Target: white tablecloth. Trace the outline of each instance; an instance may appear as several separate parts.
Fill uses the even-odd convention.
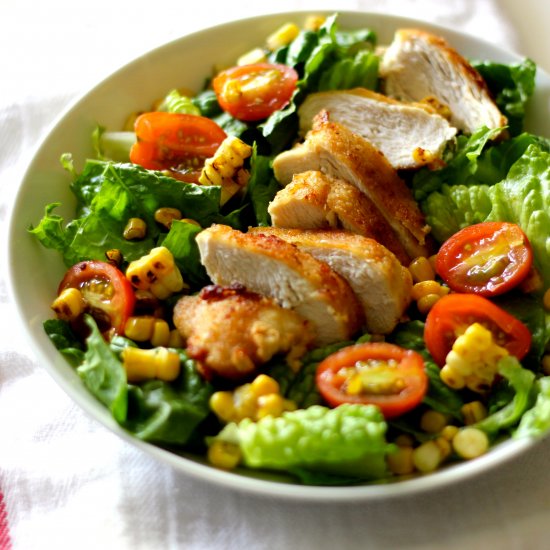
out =
[[[38,365],[15,323],[16,312],[2,276],[0,284],[0,548],[117,548],[255,549],[450,548],[546,548],[550,518],[550,441],[543,441],[534,451],[464,483],[414,496],[348,505],[294,503],[247,495],[190,478],[140,452],[85,415]],[[6,235],[5,218],[22,173],[36,143],[67,103],[94,82],[147,49],[202,27],[243,16],[294,9],[359,9],[408,15],[459,28],[511,48],[521,48],[522,39],[497,0],[341,0],[337,2],[291,0],[267,3],[238,0],[226,3],[169,1],[152,3],[98,0],[82,4],[65,0],[39,1],[0,2],[0,219],[2,236]],[[526,18],[536,2],[526,2]]]

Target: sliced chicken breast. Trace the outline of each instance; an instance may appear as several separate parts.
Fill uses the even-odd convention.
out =
[[[406,169],[417,168],[440,159],[447,143],[456,135],[456,128],[452,127],[446,119],[427,106],[404,103],[363,88],[320,92],[308,95],[299,109],[300,132],[304,135],[311,129],[314,117],[323,109],[328,112],[330,120],[342,124],[357,134],[365,138],[384,154],[392,166],[397,169]]]
[[[451,113],[450,124],[467,133],[472,133],[483,125],[492,129],[505,126],[507,121],[491,97],[485,81],[469,62],[465,59],[442,38],[429,32],[413,29],[402,29],[397,31],[392,42],[385,52],[380,67],[380,73],[384,81],[384,93],[402,101],[421,101],[427,98],[436,98],[438,102],[448,106]]]
[[[412,280],[409,270],[401,265],[394,254],[375,240],[340,230],[314,230],[284,229],[272,227],[251,228],[254,233],[261,233],[265,235],[274,235],[297,246],[301,250],[328,264],[332,269],[348,281],[364,309],[367,330],[374,334],[386,334],[392,331],[402,318],[411,300]]]
[[[294,175],[291,182],[277,193],[268,208],[273,226],[284,228],[309,229],[342,228],[353,233],[374,239],[385,246],[396,255],[400,262],[407,265],[411,261],[392,228],[367,196],[354,186],[341,180],[313,170]]]
[[[239,283],[251,291],[272,298],[281,306],[293,309],[301,316],[312,323],[315,333],[315,345],[322,345],[351,338],[363,326],[364,318],[361,305],[347,282],[327,265],[276,236],[241,232],[224,225],[214,225],[200,232],[196,238],[202,261],[211,280],[216,284],[224,286]]]
[[[294,174],[310,170],[317,170],[352,184],[369,198],[395,232],[402,246],[410,257],[425,256],[429,254],[426,238],[430,230],[410,190],[384,156],[369,142],[339,123],[329,121],[326,111],[317,116],[312,129],[307,135],[304,142],[290,150],[279,154],[274,160],[273,165],[275,176],[281,184],[286,185],[291,182]]]

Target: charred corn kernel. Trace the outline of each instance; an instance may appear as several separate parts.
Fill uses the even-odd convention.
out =
[[[297,37],[300,32],[299,27],[295,24],[290,22],[285,24],[278,29],[273,33],[267,37],[266,41],[266,45],[269,50],[274,51],[280,48],[289,44]]]
[[[444,438],[448,441],[450,442],[458,432],[459,430],[460,429],[456,426],[452,425],[448,425],[443,428],[443,429],[440,434],[440,436]]]
[[[546,290],[543,296],[543,305],[546,310],[546,311],[550,311],[550,288]]]
[[[442,453],[440,447],[432,440],[423,443],[414,449],[412,457],[415,468],[421,472],[425,473],[435,471],[441,463],[443,459]]]
[[[152,249],[150,253],[130,263],[126,271],[126,276],[134,287],[141,290],[150,290],[158,299],[164,299],[176,292],[180,291],[186,286],[183,280],[180,270],[176,265],[172,253],[165,247],[160,246]]]
[[[467,428],[460,429],[453,439],[452,444],[454,450],[459,456],[465,459],[470,459],[478,457],[486,453],[489,448],[489,441],[486,433],[479,429],[474,427],[465,427]]]
[[[128,347],[123,350],[121,355],[123,363],[127,376],[128,382],[139,382],[145,380],[156,378],[166,381],[172,381],[176,379],[180,372],[180,358],[178,353],[169,350],[163,347],[159,347],[152,349],[144,349],[132,347]]]
[[[235,179],[244,162],[252,153],[252,148],[247,144],[235,136],[228,136],[221,144],[213,156],[206,160],[203,168],[199,177],[199,183],[203,185],[214,185],[222,187],[221,205],[226,203],[231,197],[242,188]]]
[[[407,434],[401,434],[395,438],[394,443],[399,446],[403,446],[405,447],[409,446],[411,447],[415,444],[415,440],[411,435]]]
[[[473,401],[463,405],[461,408],[461,412],[463,416],[463,420],[465,425],[471,425],[476,423],[487,417],[487,409],[481,401]]]
[[[123,232],[123,237],[127,240],[137,240],[142,239],[146,236],[147,228],[145,221],[143,219],[135,217],[136,218],[130,218],[127,223]]]
[[[165,320],[161,319],[156,319],[154,323],[152,333],[150,339],[151,344],[155,347],[168,346],[170,339],[170,329],[168,324]]]
[[[126,322],[124,332],[126,337],[138,342],[145,342],[150,340],[153,332],[156,319],[152,316],[130,316]]]
[[[227,423],[231,422],[235,415],[235,406],[232,392],[228,391],[217,391],[212,394],[209,403],[210,408],[219,419]]]
[[[51,306],[57,317],[62,320],[69,321],[77,318],[83,313],[86,304],[81,292],[75,288],[65,288],[53,302]]]
[[[168,346],[174,348],[182,348],[184,345],[184,341],[182,336],[178,330],[176,329],[171,329],[169,337]]]
[[[417,308],[421,314],[427,314],[430,310],[441,297],[441,294],[428,294],[421,297],[417,302]]]
[[[550,354],[547,354],[543,356],[542,361],[542,368],[543,372],[546,376],[550,376]]]
[[[422,430],[428,433],[435,434],[440,433],[443,428],[447,425],[448,420],[447,416],[437,411],[433,410],[428,410],[421,415],[420,422],[420,426]]]
[[[435,272],[427,257],[420,256],[412,260],[409,266],[409,270],[412,276],[415,283],[428,280],[435,280]]]
[[[443,382],[455,389],[459,389],[465,386],[475,392],[482,393],[488,389],[492,384],[497,371],[498,361],[508,355],[508,351],[495,342],[492,332],[479,323],[474,323],[467,328],[465,332],[456,339],[451,350],[447,355],[445,365],[440,372],[440,376]]]
[[[399,446],[395,452],[387,455],[387,464],[390,471],[391,472],[396,475],[405,475],[413,473],[415,470],[415,466],[413,460],[413,450],[412,446]]]
[[[228,470],[234,469],[239,463],[242,457],[241,452],[238,445],[232,443],[219,440],[215,440],[208,448],[207,455],[208,460],[213,466]]]
[[[173,221],[181,219],[182,215],[181,211],[179,209],[170,207],[163,207],[156,210],[154,214],[154,219],[159,223],[169,229],[171,226]]]
[[[310,15],[305,19],[304,26],[305,30],[313,31],[317,31],[323,25],[326,20],[325,16],[317,15]]]
[[[278,382],[270,376],[264,374],[260,374],[252,381],[251,386],[251,390],[258,396],[266,395],[271,394],[278,394],[280,389]]]
[[[118,267],[122,264],[123,258],[121,251],[118,249],[111,249],[106,251],[105,255],[108,262]]]
[[[266,51],[261,48],[255,48],[242,55],[237,59],[237,65],[240,66],[246,65],[266,62],[267,58]]]

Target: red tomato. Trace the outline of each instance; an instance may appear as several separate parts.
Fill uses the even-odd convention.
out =
[[[213,80],[212,84],[220,105],[222,109],[238,119],[244,121],[258,121],[266,118],[274,112],[286,106],[289,102],[296,87],[298,75],[293,68],[281,64],[257,63],[230,68],[219,73]]]
[[[527,277],[533,262],[533,253],[527,237],[518,225],[504,222],[484,222],[467,227],[450,237],[441,247],[437,256],[436,271],[453,291],[479,294],[485,296],[493,296],[504,293],[521,283]]]
[[[116,267],[106,262],[90,260],[78,263],[68,270],[58,288],[58,294],[68,288],[76,288],[80,290],[86,303],[86,311],[95,318],[101,331],[105,333],[112,329],[118,334],[124,334],[125,323],[133,311],[135,303],[135,296],[134,291],[130,283],[123,273]]]
[[[347,347],[329,356],[317,366],[316,383],[323,398],[330,406],[335,407],[343,403],[373,404],[378,406],[387,420],[403,414],[420,404],[428,388],[428,378],[425,372],[423,358],[417,352],[387,343],[366,343]]]
[[[137,139],[130,152],[130,158],[131,162],[153,170],[161,170],[196,171],[198,166],[203,166],[205,158],[212,157],[227,135],[215,122],[208,118],[196,115],[171,113],[159,111],[141,114],[136,120],[134,127]]]
[[[492,331],[498,345],[506,348],[510,354],[521,360],[529,351],[531,343],[531,335],[529,329],[520,321],[484,297],[472,294],[450,294],[438,300],[428,314],[425,325],[424,338],[428,350],[436,362],[441,366],[445,365],[446,358],[455,340],[471,324],[478,322]]]

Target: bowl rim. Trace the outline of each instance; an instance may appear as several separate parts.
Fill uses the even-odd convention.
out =
[[[416,475],[409,479],[386,483],[376,483],[348,486],[314,486],[268,480],[217,469],[207,464],[172,452],[156,445],[140,440],[126,431],[111,417],[104,414],[105,408],[96,399],[83,401],[73,382],[67,379],[54,365],[44,346],[38,345],[29,328],[19,302],[24,289],[20,289],[17,280],[17,240],[15,219],[17,212],[21,211],[21,191],[32,176],[39,153],[47,146],[52,133],[68,119],[74,111],[107,82],[118,77],[121,73],[140,63],[150,55],[178,47],[179,43],[192,40],[199,36],[238,25],[252,25],[257,22],[278,18],[291,18],[304,17],[313,13],[327,16],[334,13],[348,17],[360,15],[361,21],[357,26],[361,27],[367,19],[381,21],[395,28],[406,26],[415,26],[445,35],[451,44],[456,39],[471,41],[491,50],[498,51],[513,62],[524,58],[518,53],[478,37],[443,25],[392,14],[355,10],[298,10],[266,13],[245,18],[229,20],[211,27],[203,28],[161,44],[129,60],[102,78],[90,88],[76,95],[46,128],[29,156],[30,161],[19,179],[17,189],[8,202],[6,226],[6,280],[8,295],[13,297],[17,316],[30,349],[40,364],[79,408],[110,431],[152,457],[191,477],[230,489],[255,495],[321,503],[348,502],[384,499],[407,496],[434,490],[478,476],[491,468],[514,459],[536,444],[541,439],[527,438],[505,441],[489,453],[472,461],[459,463],[426,475]],[[376,22],[371,27],[376,32]]]

